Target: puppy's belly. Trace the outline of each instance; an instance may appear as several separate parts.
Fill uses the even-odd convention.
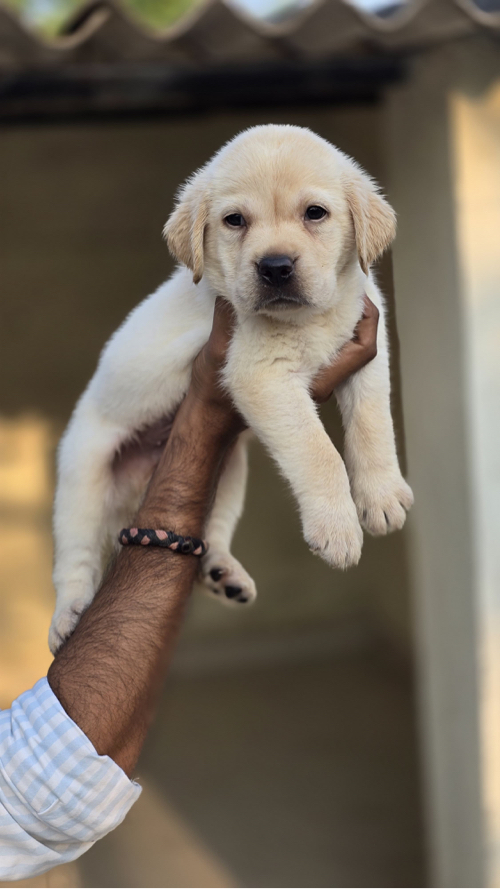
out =
[[[160,418],[155,422],[139,429],[127,440],[123,442],[113,458],[112,465],[112,470],[115,482],[119,487],[125,486],[132,487],[136,494],[142,493],[159,461],[171,432],[177,411],[178,405],[173,412]]]

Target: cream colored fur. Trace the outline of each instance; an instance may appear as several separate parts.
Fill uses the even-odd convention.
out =
[[[225,370],[225,382],[240,412],[274,458],[296,495],[307,544],[333,567],[346,568],[359,562],[363,527],[374,535],[401,528],[414,497],[399,470],[390,410],[389,359],[382,297],[370,272],[370,265],[394,239],[395,215],[366,174],[348,157],[309,130],[285,126],[263,126],[248,130],[229,143],[181,189],[177,206],[164,228],[168,246],[182,265],[160,289],[138,306],[106,345],[94,376],[78,404],[60,446],[58,482],[54,512],[56,608],[49,637],[52,650],[71,632],[81,611],[90,603],[103,574],[104,540],[114,541],[120,528],[130,520],[143,495],[155,461],[147,458],[135,461],[133,472],[116,476],[111,468],[115,453],[138,430],[173,412],[188,389],[192,362],[210,334],[215,296],[221,293],[236,309],[237,323]],[[240,587],[247,602],[256,597],[254,582],[230,553],[231,538],[243,507],[247,471],[246,434],[241,437],[223,475],[207,531],[210,549],[201,567],[206,588],[225,602],[224,587]],[[345,428],[345,464],[327,436],[308,391],[314,376],[349,339],[360,317],[365,292],[380,310],[377,357],[337,390]],[[284,254],[293,257],[296,283],[308,305],[291,308],[261,308],[256,264],[267,254]],[[319,204],[329,215],[318,222],[305,219],[305,210]],[[245,228],[230,228],[223,220],[235,212],[245,216]],[[224,573],[218,582],[209,575],[215,567]]]

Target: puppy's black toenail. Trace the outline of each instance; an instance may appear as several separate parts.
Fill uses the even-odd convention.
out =
[[[220,580],[224,572],[221,568],[215,568],[210,571],[210,575],[212,579],[216,582]]]
[[[368,510],[364,509],[362,515],[363,520],[366,521],[367,517],[367,511]]]
[[[387,525],[389,525],[389,518],[386,512],[384,510],[384,515],[386,522]]]
[[[241,587],[233,586],[226,586],[225,588],[225,592],[226,596],[230,599],[233,599],[237,597],[242,592],[242,588]]]

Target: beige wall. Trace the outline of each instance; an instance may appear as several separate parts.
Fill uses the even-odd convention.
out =
[[[168,275],[172,266],[160,233],[178,184],[227,139],[246,126],[263,122],[290,122],[309,126],[355,156],[375,176],[384,181],[380,141],[381,110],[374,107],[268,113],[223,114],[165,121],[4,128],[0,133],[0,254],[3,322],[0,326],[1,415],[12,420],[28,414],[50,424],[57,434],[68,418],[73,405],[93,371],[101,346],[128,311]],[[290,625],[317,626],[360,611],[371,610],[398,640],[406,645],[409,635],[407,564],[404,533],[378,542],[367,538],[361,566],[344,575],[330,570],[310,554],[302,540],[292,498],[259,446],[254,447],[247,509],[234,547],[256,578],[261,596],[252,610],[235,614],[199,597],[192,606],[187,635],[226,634]],[[46,559],[31,571],[31,599],[50,584]],[[11,584],[0,565],[0,595],[4,611],[9,611]],[[340,439],[340,428],[334,404],[325,408],[325,421],[335,438]],[[387,263],[383,275],[390,286],[390,269]],[[50,605],[46,604],[44,621],[48,621]],[[46,529],[48,499],[45,503]]]

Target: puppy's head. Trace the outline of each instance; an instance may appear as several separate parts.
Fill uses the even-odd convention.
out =
[[[339,275],[356,265],[367,275],[370,265],[392,241],[395,233],[395,215],[370,178],[348,157],[311,131],[297,127],[268,125],[256,127],[244,132],[225,146],[182,187],[177,206],[163,229],[168,245],[175,258],[192,270],[195,283],[205,274],[216,291],[229,299],[240,313],[260,312],[273,315],[305,308],[323,312],[335,302]]]

